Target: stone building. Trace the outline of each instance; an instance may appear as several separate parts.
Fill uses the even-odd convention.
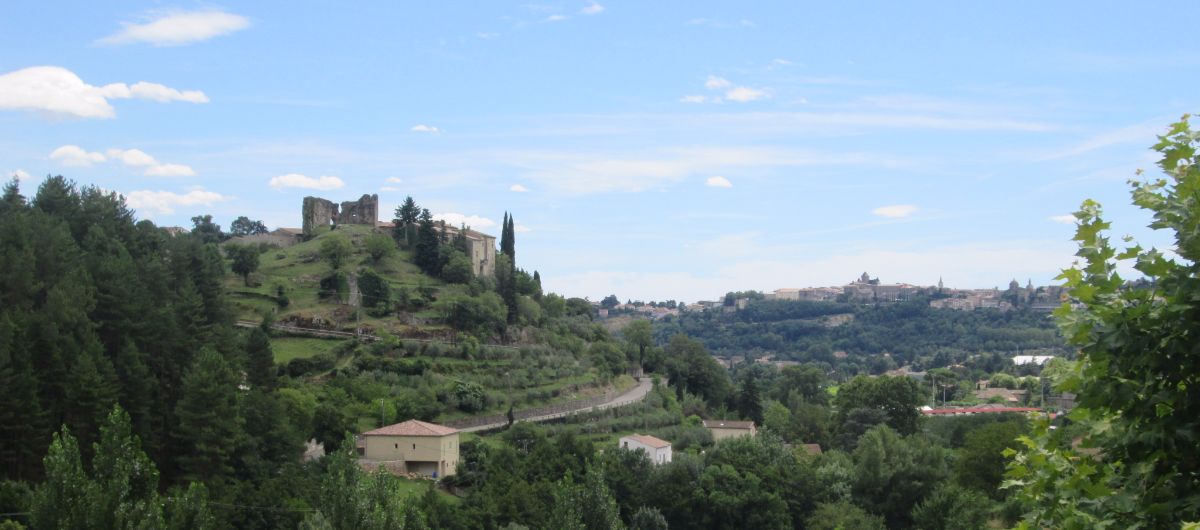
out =
[[[459,430],[414,419],[362,433],[363,443],[362,454],[367,462],[373,464],[396,463],[400,468],[399,473],[417,473],[437,478],[454,474],[459,460]]]
[[[378,225],[378,195],[369,195],[365,194],[356,201],[344,201],[339,205],[322,198],[309,196],[303,199],[302,210],[302,231],[305,237],[312,237],[315,233],[317,228],[334,224],[350,224],[374,226]]]

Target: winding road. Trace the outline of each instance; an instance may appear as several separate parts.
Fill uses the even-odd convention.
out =
[[[541,422],[577,414],[625,406],[642,401],[652,388],[653,384],[651,378],[643,377],[638,380],[638,385],[606,402],[595,405],[549,414],[520,419],[516,421]],[[508,425],[507,420],[483,425],[461,428],[460,432],[472,432],[485,431],[500,428]]]

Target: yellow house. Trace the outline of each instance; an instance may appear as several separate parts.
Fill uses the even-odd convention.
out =
[[[714,442],[718,442],[724,439],[745,436],[752,437],[756,435],[756,429],[753,421],[703,420],[703,425],[711,432]]]
[[[459,460],[459,431],[449,427],[420,421],[414,419],[363,433],[365,444],[363,456],[367,461],[403,463],[400,472],[417,473],[437,478],[454,474]]]

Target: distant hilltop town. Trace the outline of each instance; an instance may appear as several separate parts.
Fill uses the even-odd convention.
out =
[[[686,311],[718,310],[730,312],[742,309],[757,300],[768,300],[855,303],[889,303],[909,301],[920,298],[928,299],[931,307],[959,310],[994,309],[1005,311],[1016,309],[1030,309],[1038,311],[1053,311],[1065,301],[1065,289],[1060,286],[1033,286],[1030,280],[1023,288],[1014,278],[1005,289],[957,289],[945,287],[941,280],[934,286],[921,286],[904,283],[886,284],[864,272],[860,277],[843,286],[796,288],[781,288],[769,293],[750,291],[726,294],[722,299],[711,301],[700,301],[690,304],[677,303],[673,300],[666,302],[634,302],[620,303],[612,296],[600,302],[592,302],[601,318],[614,314],[637,314],[654,320]]]
[[[965,310],[988,308],[1004,310],[1024,307],[1049,311],[1061,305],[1065,292],[1062,286],[1048,286],[1034,287],[1030,280],[1024,288],[1015,279],[1010,282],[1007,290],[993,289],[957,289],[945,287],[941,280],[934,286],[920,286],[903,283],[897,284],[884,284],[864,271],[860,277],[846,285],[838,287],[785,288],[763,295],[764,300],[790,300],[858,302],[894,302],[907,301],[919,296],[929,297],[931,307]]]

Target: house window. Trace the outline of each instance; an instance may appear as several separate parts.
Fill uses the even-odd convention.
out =
[[[393,445],[396,447],[394,448],[398,449],[398,443],[397,443]]]
[[[412,443],[412,447],[414,451],[416,448],[415,442],[413,445]]]

